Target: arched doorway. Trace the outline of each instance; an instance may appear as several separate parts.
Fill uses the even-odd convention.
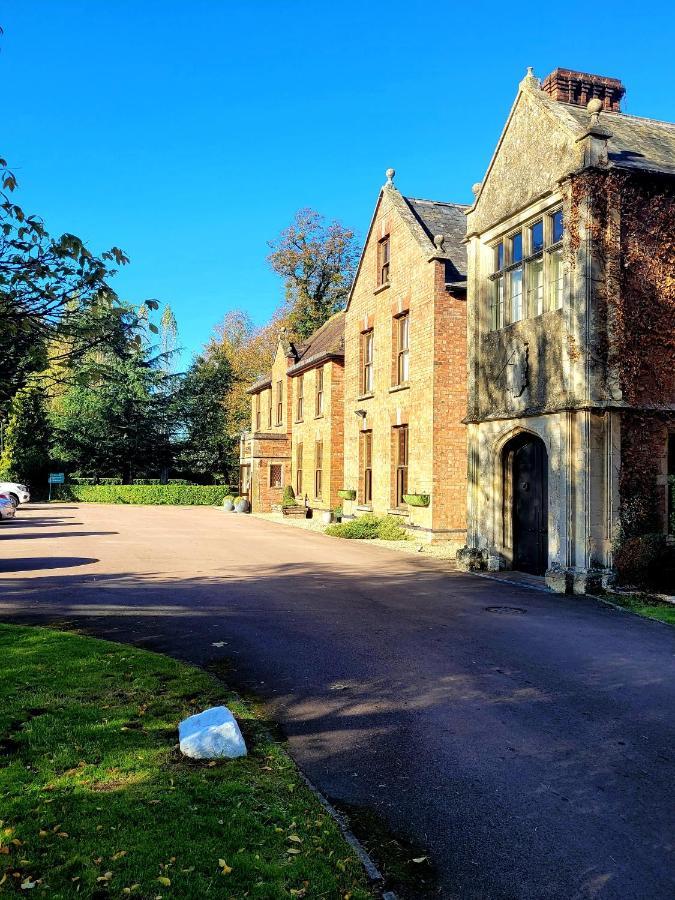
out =
[[[548,564],[548,464],[546,447],[541,439],[531,433],[523,433],[510,440],[505,446],[502,454],[504,495],[503,511],[504,547],[512,553],[512,568],[537,575],[544,575]]]

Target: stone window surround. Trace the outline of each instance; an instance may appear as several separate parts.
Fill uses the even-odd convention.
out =
[[[487,241],[486,236],[482,237],[489,250],[491,259],[490,270],[487,277],[489,282],[490,330],[501,330],[510,325],[527,318],[536,318],[552,309],[549,303],[548,293],[551,288],[549,259],[554,252],[562,247],[563,241],[550,241],[553,216],[558,212],[562,212],[562,200],[548,205],[543,210],[534,212],[529,207],[525,215],[520,215],[517,222],[510,221],[508,227],[502,228],[501,233]],[[526,275],[528,264],[541,257],[544,259],[543,290],[544,294],[542,312],[532,314],[527,307],[528,288]],[[527,229],[540,220],[544,222],[544,245],[542,250],[531,253],[528,247],[523,246],[520,260],[512,262],[507,249],[514,236],[520,234],[527,236]],[[509,282],[507,278],[511,272],[518,269],[523,273],[521,285],[521,307],[522,313],[519,319],[511,319]],[[492,308],[492,300],[493,285],[500,280],[503,286],[503,315],[501,324],[495,324]],[[501,270],[495,270],[494,263],[497,248],[501,243],[504,248],[504,259]]]
[[[564,206],[562,192],[556,188],[518,211],[480,232],[472,232],[466,237],[470,240],[473,236],[477,241],[478,261],[477,270],[474,274],[475,284],[478,289],[476,295],[479,304],[476,309],[480,323],[480,331],[494,331],[490,317],[490,282],[489,275],[493,274],[494,246],[503,238],[543,216],[551,213]]]

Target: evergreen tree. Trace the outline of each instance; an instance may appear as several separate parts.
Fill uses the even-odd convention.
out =
[[[0,479],[25,483],[36,489],[42,487],[46,483],[50,457],[50,429],[45,392],[39,381],[32,379],[21,389],[14,396],[9,407],[9,416],[4,435],[4,447],[0,460]]]

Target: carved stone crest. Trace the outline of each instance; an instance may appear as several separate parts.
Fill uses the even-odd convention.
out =
[[[528,344],[523,342],[519,342],[512,345],[506,368],[506,382],[508,390],[512,397],[516,398],[520,397],[528,386],[529,363],[528,360]]]

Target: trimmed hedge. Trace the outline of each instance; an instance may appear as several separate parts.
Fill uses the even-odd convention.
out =
[[[55,485],[52,494],[53,499],[80,502],[94,502],[114,504],[181,505],[221,505],[225,497],[229,495],[229,489],[223,485],[182,485],[178,484],[160,485],[87,485],[64,484],[66,485]]]

